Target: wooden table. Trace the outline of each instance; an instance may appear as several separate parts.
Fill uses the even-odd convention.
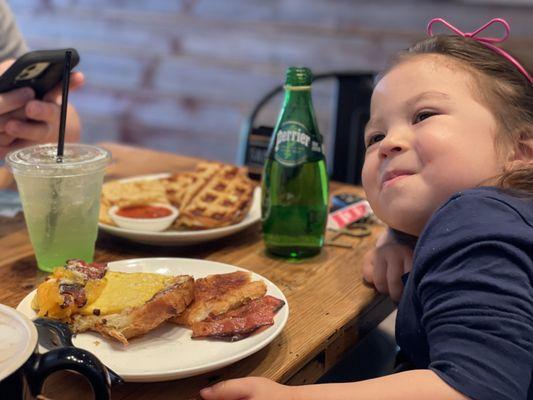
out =
[[[199,389],[222,379],[249,376],[263,376],[288,384],[301,384],[314,382],[342,358],[343,354],[388,315],[393,309],[392,303],[362,283],[360,268],[362,256],[374,242],[375,237],[383,228],[379,226],[373,227],[373,235],[364,239],[343,237],[340,241],[351,243],[354,248],[325,247],[320,255],[310,259],[294,262],[267,256],[261,238],[260,223],[238,234],[206,244],[183,247],[156,247],[137,244],[100,233],[96,248],[96,262],[141,257],[191,257],[228,263],[254,271],[274,282],[284,293],[290,305],[290,316],[285,329],[270,345],[251,356],[225,368],[200,376],[174,381],[155,383],[130,383],[113,388],[113,399],[197,399]],[[0,219],[0,303],[15,307],[29,291],[33,290],[44,275],[38,272],[22,216]],[[113,162],[108,171],[106,180],[142,174],[193,169],[198,159],[115,144],[105,143],[101,145],[113,152]],[[47,381],[45,393],[51,398],[79,400],[90,397],[85,380],[66,373],[58,373]],[[331,193],[347,192],[360,193],[360,187],[331,183]]]

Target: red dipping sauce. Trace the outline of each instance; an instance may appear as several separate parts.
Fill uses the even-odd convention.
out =
[[[164,207],[144,205],[138,206],[132,206],[120,208],[116,213],[119,216],[130,218],[146,219],[159,218],[170,216],[172,213],[172,211]]]

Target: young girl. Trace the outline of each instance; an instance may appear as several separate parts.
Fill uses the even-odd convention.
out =
[[[363,185],[374,212],[393,229],[418,237],[412,268],[399,305],[396,337],[409,369],[385,377],[352,383],[286,387],[264,378],[246,378],[222,382],[200,392],[205,400],[252,400],[433,399],[533,400],[531,385],[533,358],[533,91],[531,76],[513,59],[473,36],[456,31],[457,35],[430,37],[400,55],[378,82],[372,96],[370,120],[364,133],[367,149],[363,175]]]

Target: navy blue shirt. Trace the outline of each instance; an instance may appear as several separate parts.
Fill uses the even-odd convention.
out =
[[[532,400],[533,342],[533,200],[514,196],[495,188],[482,187],[456,194],[433,215],[421,235],[416,246],[412,270],[408,278],[398,310],[396,329],[396,338],[404,356],[416,369],[431,369],[448,384],[471,399],[480,400]]]

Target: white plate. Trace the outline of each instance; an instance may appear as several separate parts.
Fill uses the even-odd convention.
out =
[[[169,380],[197,375],[223,367],[242,359],[258,351],[267,345],[280,334],[287,321],[289,313],[287,300],[279,288],[262,276],[252,272],[252,280],[263,280],[267,286],[267,293],[286,302],[275,317],[273,326],[240,341],[232,342],[191,339],[191,330],[170,323],[166,323],[145,335],[131,340],[127,347],[94,333],[79,333],[73,340],[74,344],[95,354],[103,363],[121,376],[127,382],[152,382]],[[227,273],[245,269],[226,264],[204,260],[180,258],[144,258],[109,262],[109,270],[127,272],[150,272],[171,275],[187,274],[199,278],[216,273]],[[31,306],[31,301],[36,291],[34,290],[22,300],[16,309],[32,319],[37,317]]]
[[[252,225],[260,220],[261,214],[260,206],[261,196],[261,192],[260,188],[256,188],[254,192],[252,205],[250,210],[246,217],[240,222],[230,226],[212,229],[197,231],[171,231],[155,232],[127,229],[100,223],[99,224],[100,229],[113,235],[117,236],[141,243],[155,245],[186,245],[202,243],[227,236],[240,231]],[[119,180],[123,182],[142,180],[158,179],[170,176],[168,173],[147,175]]]

